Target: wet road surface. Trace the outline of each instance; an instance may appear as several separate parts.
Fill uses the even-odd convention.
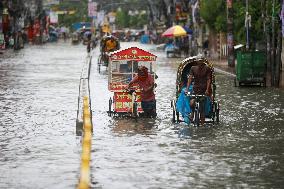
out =
[[[153,51],[154,47],[150,45],[143,46],[138,43],[122,43],[122,47],[137,46],[150,51],[158,56],[157,67],[157,103],[158,119],[141,119],[136,122],[130,119],[115,119],[107,116],[108,100],[112,95],[107,88],[107,76],[104,67],[99,75],[96,65],[97,49],[93,54],[93,63],[91,73],[91,91],[94,131],[92,145],[91,175],[93,188],[252,188],[281,188],[284,184],[283,178],[284,172],[284,136],[283,132],[284,118],[284,90],[270,88],[248,87],[235,88],[232,77],[218,73],[216,77],[217,87],[217,98],[221,103],[220,124],[203,128],[188,127],[183,124],[172,124],[170,102],[175,97],[175,82],[178,59],[167,59],[164,52]],[[0,174],[0,188],[75,188],[79,177],[81,138],[76,136],[75,129],[76,114],[79,79],[82,65],[85,60],[86,52],[85,46],[72,46],[66,43],[57,43],[44,46],[27,48],[13,56],[0,62],[1,91],[0,112],[0,172],[6,174]]]

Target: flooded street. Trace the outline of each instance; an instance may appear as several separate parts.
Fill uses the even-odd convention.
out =
[[[158,86],[156,90],[158,119],[140,119],[136,122],[131,119],[122,119],[112,118],[107,115],[108,101],[112,94],[108,90],[108,77],[105,67],[98,74],[97,65],[98,48],[92,53],[93,57],[90,82],[93,117],[93,129],[91,166],[92,188],[122,189],[129,188],[255,188],[282,188],[284,184],[284,90],[271,88],[249,87],[234,87],[233,78],[227,75],[217,73],[216,77],[217,89],[217,98],[220,102],[220,123],[214,126],[202,127],[187,127],[184,123],[176,124],[171,123],[172,113],[170,102],[175,96],[176,72],[179,60],[174,58],[168,59],[164,52],[155,51],[153,45],[142,45],[138,43],[122,43],[122,47],[138,46],[158,56],[157,64]],[[81,143],[81,137],[76,135],[75,131],[78,89],[81,69],[86,57],[86,47],[82,45],[72,46],[68,43],[59,43],[42,46],[35,46],[29,47],[5,59],[0,59],[0,174],[0,188],[38,189],[43,188],[75,188],[79,178]]]

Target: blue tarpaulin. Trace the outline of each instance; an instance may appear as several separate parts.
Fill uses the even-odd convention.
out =
[[[190,105],[190,97],[185,94],[185,87],[183,87],[181,92],[176,103],[176,108],[177,112],[179,112],[182,116],[185,122],[188,124],[190,123],[189,118],[189,116],[192,111]],[[205,115],[208,116],[210,112],[211,108],[211,101],[209,97],[206,97],[205,106]],[[192,85],[190,85],[189,90],[189,92],[192,92]]]
[[[72,24],[72,29],[75,31],[81,28],[83,28],[84,25],[86,28],[91,27],[91,23],[87,22],[79,22],[77,23]]]

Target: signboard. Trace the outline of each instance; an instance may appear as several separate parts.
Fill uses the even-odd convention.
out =
[[[59,0],[43,0],[43,6],[57,5],[59,4]]]
[[[50,22],[51,24],[55,24],[58,23],[58,14],[56,12],[52,12],[51,10],[50,15]]]
[[[109,83],[109,90],[113,92],[121,92],[125,90],[127,86],[127,85],[126,83],[118,82],[113,82]],[[134,84],[133,83],[132,88],[136,88],[134,89],[139,90],[138,84]]]
[[[97,15],[97,3],[95,2],[89,2],[88,5],[88,15],[89,17],[93,17]]]
[[[132,112],[132,95],[126,92],[115,92],[114,95],[114,110],[117,112]],[[138,107],[138,112],[142,112],[141,103],[141,97],[140,93],[137,93],[136,95]]]
[[[116,52],[112,54],[111,53],[110,59],[113,61],[128,60],[145,61],[154,61],[156,60],[156,56],[148,52],[143,50],[136,47],[132,47],[130,48]]]
[[[112,91],[121,91],[126,89],[127,85],[125,83],[121,83],[118,82],[114,83],[110,83],[109,86],[109,90]]]

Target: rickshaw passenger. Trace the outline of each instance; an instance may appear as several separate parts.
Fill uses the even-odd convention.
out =
[[[111,35],[107,35],[109,36],[104,37],[101,42],[101,45],[102,51],[106,52],[110,52],[120,49],[120,45],[118,40],[113,36]]]
[[[210,95],[211,77],[211,71],[209,67],[203,62],[199,62],[201,63],[196,66],[192,66],[190,72],[189,78],[188,79],[187,86],[185,90],[185,92],[188,92],[188,89],[193,80],[194,80],[193,89],[193,94],[200,95],[204,95],[208,96]],[[201,125],[204,125],[205,119],[205,100],[207,99],[204,99],[200,101],[200,119]],[[195,106],[195,99],[191,99],[190,102],[190,106],[193,110]],[[191,113],[191,120],[193,117],[193,113]]]
[[[156,117],[156,103],[154,91],[154,86],[155,86],[153,77],[149,74],[148,73],[148,68],[144,66],[139,66],[138,69],[138,75],[133,78],[129,83],[127,87],[127,88],[131,87],[134,83],[137,83],[138,84],[140,89],[141,89],[141,105],[144,112],[145,117]]]

